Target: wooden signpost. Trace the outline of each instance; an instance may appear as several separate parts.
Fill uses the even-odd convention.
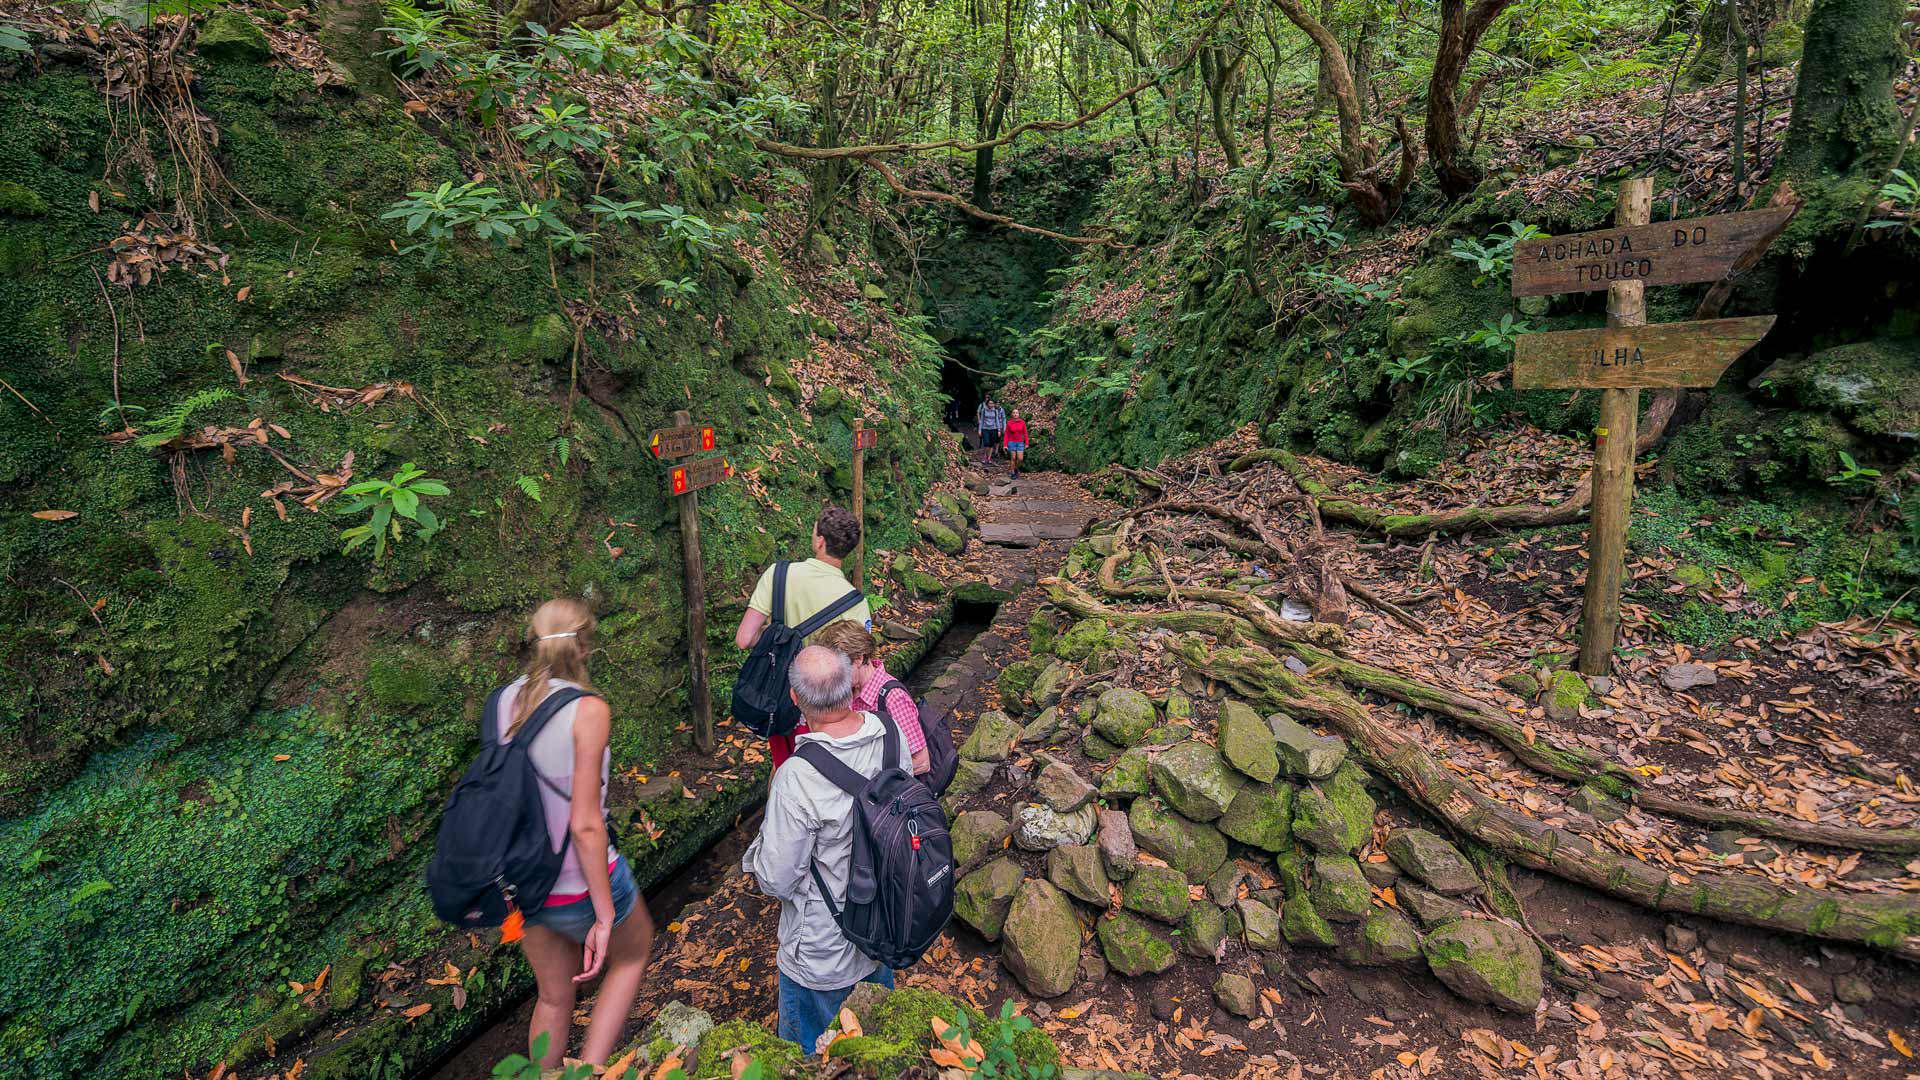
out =
[[[1606,328],[1524,335],[1515,344],[1514,388],[1600,388],[1602,397],[1595,437],[1589,554],[1578,668],[1588,676],[1608,673],[1620,622],[1620,596],[1633,488],[1640,387],[1707,387],[1772,328],[1773,315],[1645,326],[1645,285],[1715,281],[1749,266],[1795,211],[1790,205],[1651,225],[1652,179],[1638,178],[1621,183],[1614,229],[1524,241],[1515,249],[1512,294],[1518,297],[1608,289]]]
[[[713,751],[715,738],[708,676],[704,579],[698,519],[698,491],[731,477],[735,469],[723,458],[697,458],[671,468],[668,478],[668,494],[676,500],[683,551],[687,632],[690,673],[689,686],[696,746],[703,753]],[[693,427],[689,411],[676,411],[673,427],[655,431],[649,450],[660,459],[676,458],[716,446],[713,426]]]
[[[852,580],[854,587],[864,592],[866,585],[864,570],[865,528],[864,515],[864,452],[877,446],[878,429],[865,427],[862,419],[855,419],[853,424],[852,475],[852,512],[861,528],[860,540],[852,556]]]

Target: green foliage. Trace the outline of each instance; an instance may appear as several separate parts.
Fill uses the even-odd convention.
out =
[[[145,449],[157,448],[182,436],[189,419],[196,413],[235,398],[235,393],[224,386],[199,390],[170,406],[156,415],[145,433],[136,440],[136,445]]]
[[[1023,1035],[1035,1029],[1032,1023],[1025,1015],[1015,1015],[1013,1001],[1003,1002],[998,1022],[983,1025],[983,1030],[976,1033],[966,1010],[957,1008],[947,1020],[948,1027],[936,1035],[944,1043],[966,1047],[981,1037],[982,1056],[977,1059],[970,1053],[960,1052],[960,1066],[976,1076],[989,1080],[1054,1080],[1058,1075],[1058,1067],[1050,1063],[1025,1062],[1017,1052],[1017,1045]]]
[[[445,496],[450,493],[448,485],[425,476],[425,470],[408,461],[390,479],[365,481],[346,487],[343,494],[351,498],[335,512],[344,515],[369,513],[369,521],[342,531],[341,536],[345,543],[341,553],[350,553],[370,539],[374,541],[374,558],[376,563],[385,558],[388,534],[397,542],[403,537],[403,521],[415,522],[414,536],[423,541],[430,540],[442,527],[436,515],[420,501],[425,497]],[[538,502],[538,485],[535,481],[530,496]],[[521,477],[523,490],[531,478]]]
[[[1506,224],[1506,234],[1492,233],[1480,239],[1458,238],[1453,241],[1448,254],[1473,266],[1476,272],[1473,283],[1477,288],[1493,277],[1511,277],[1514,250],[1518,243],[1545,235],[1538,227],[1514,220]]]
[[[1867,228],[1879,230],[1888,229],[1902,229],[1911,237],[1920,238],[1920,179],[1902,169],[1895,168],[1891,174],[1891,178],[1879,191],[1879,197],[1888,208],[1898,213],[1897,217],[1876,219],[1868,223]]]
[[[1827,483],[1835,487],[1853,491],[1870,490],[1875,487],[1882,473],[1877,469],[1860,466],[1847,451],[1841,450],[1836,452],[1840,462],[1840,471],[1825,478]]]
[[[0,22],[0,51],[19,53],[30,53],[33,49],[29,29],[16,24]]]
[[[542,500],[542,489],[538,478],[526,475],[522,475],[515,478],[515,485],[531,500],[538,505]]]
[[[1301,205],[1293,212],[1284,214],[1268,223],[1268,228],[1290,236],[1300,237],[1323,248],[1330,250],[1343,246],[1346,239],[1345,235],[1333,228],[1333,214],[1329,207],[1322,205]]]

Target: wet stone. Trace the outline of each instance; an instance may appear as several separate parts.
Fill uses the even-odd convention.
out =
[[[1184,875],[1170,868],[1144,864],[1136,868],[1133,875],[1122,887],[1121,902],[1123,907],[1168,924],[1178,924],[1185,919],[1190,902],[1187,881]]]
[[[1083,845],[1060,845],[1048,852],[1047,875],[1049,880],[1067,894],[1083,901],[1103,908],[1110,903],[1110,882],[1098,847]]]
[[[1178,812],[1190,819],[1201,822],[1215,820],[1227,811],[1245,781],[1228,768],[1226,762],[1214,747],[1195,739],[1179,744],[1154,756],[1149,766],[1154,788]]]
[[[1425,829],[1397,829],[1389,837],[1384,845],[1387,856],[1404,872],[1418,879],[1436,891],[1449,895],[1476,892],[1482,886],[1479,876],[1467,859],[1449,841]]]
[[[1398,868],[1389,860],[1362,861],[1359,866],[1369,885],[1378,888],[1385,888],[1394,885],[1400,876]]]
[[[1325,736],[1314,733],[1285,714],[1275,713],[1266,720],[1274,737],[1277,757],[1290,775],[1316,780],[1331,777],[1346,759],[1347,749],[1345,741],[1336,736]]]

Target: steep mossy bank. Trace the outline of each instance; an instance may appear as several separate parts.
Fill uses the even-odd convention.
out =
[[[701,496],[716,692],[739,660],[730,636],[756,569],[777,553],[801,554],[813,513],[838,490],[855,416],[881,425],[888,465],[867,472],[874,546],[906,547],[912,511],[942,466],[936,349],[872,304],[861,335],[840,335],[821,307],[867,273],[852,256],[824,284],[743,236],[695,261],[650,232],[601,243],[593,260],[463,244],[431,262],[382,213],[407,194],[494,170],[487,134],[370,91],[317,86],[313,73],[255,50],[223,47],[165,57],[193,72],[193,99],[218,147],[198,162],[174,156],[156,115],[102,95],[98,57],[81,49],[0,70],[0,374],[10,387],[0,445],[0,842],[10,961],[0,968],[0,1076],[162,1075],[259,1057],[325,1017],[369,1012],[375,971],[445,946],[416,884],[440,799],[474,746],[478,700],[511,667],[526,609],[554,592],[589,596],[603,618],[593,674],[615,710],[616,824],[644,882],[660,878],[731,820],[760,777],[751,765],[719,778],[683,755],[688,736],[680,538],[646,434],[683,407],[719,429],[719,447],[744,474]],[[413,461],[450,491],[428,500],[440,531],[342,556],[342,497],[309,511],[300,500],[337,479],[386,477]],[[676,157],[651,179],[620,173],[602,193],[744,222],[768,176],[754,162]],[[445,999],[420,1020],[386,1017],[406,1038],[377,1044],[383,1062],[415,1063],[510,985],[510,952],[473,968],[466,1014]],[[161,432],[170,412],[214,446],[148,449],[116,431]],[[599,298],[578,342],[555,289]],[[665,277],[694,283],[669,306],[655,285]],[[651,150],[636,129],[628,157]]]

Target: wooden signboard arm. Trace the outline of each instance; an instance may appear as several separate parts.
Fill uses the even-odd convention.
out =
[[[1620,599],[1634,479],[1633,464],[1637,438],[1639,391],[1633,388],[1602,389],[1593,472],[1594,491],[1589,534],[1589,567],[1586,581],[1578,668],[1586,676],[1608,674],[1620,620]],[[1608,291],[1608,327],[1645,325],[1645,284],[1638,279],[1611,284]],[[1645,225],[1651,218],[1652,178],[1633,178],[1622,182],[1616,212],[1616,226]]]
[[[688,649],[688,659],[690,668],[689,691],[696,747],[703,753],[711,753],[716,743],[708,678],[706,618],[703,565],[699,528],[698,492],[691,491],[676,497],[683,550]],[[682,410],[675,413],[675,426],[684,428],[691,423],[690,412]]]

